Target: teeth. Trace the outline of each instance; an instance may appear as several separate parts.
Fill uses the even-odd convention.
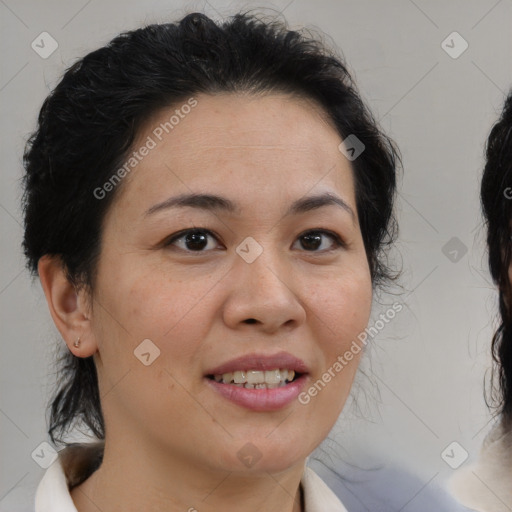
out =
[[[279,384],[281,381],[281,374],[280,370],[276,369],[278,370],[265,371],[265,374],[264,379],[267,384]]]
[[[246,372],[242,371],[237,371],[232,374],[228,373],[223,375],[222,376],[224,383],[224,376],[229,377],[231,374],[235,384],[242,384],[246,382],[247,382],[246,376]]]
[[[284,386],[287,382],[291,382],[295,377],[295,373],[293,370],[281,369],[275,369],[270,371],[252,370],[231,372],[220,375],[214,375],[214,381],[221,382],[227,384],[233,383],[239,387],[244,387],[248,389],[272,389],[278,387]]]
[[[255,371],[251,370],[246,372],[246,377],[248,385],[249,384],[256,384],[265,382],[265,372],[261,371]]]

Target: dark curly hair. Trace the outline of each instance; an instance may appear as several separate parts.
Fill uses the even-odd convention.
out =
[[[374,287],[394,278],[385,256],[396,235],[396,224],[393,212],[399,154],[392,141],[383,134],[361,98],[343,60],[316,38],[301,32],[288,30],[285,23],[276,19],[266,20],[254,14],[238,14],[218,24],[201,13],[192,13],[175,23],[149,25],[140,29],[120,34],[104,47],[90,53],[71,66],[42,105],[36,130],[27,143],[24,155],[25,176],[23,201],[25,229],[23,245],[28,267],[36,277],[39,258],[47,254],[59,256],[71,283],[92,292],[101,245],[102,220],[122,184],[99,202],[93,191],[102,186],[124,162],[143,123],[158,110],[182,102],[193,95],[231,92],[292,94],[314,100],[324,110],[343,139],[352,133],[364,143],[366,149],[353,163],[358,215]],[[100,402],[96,370],[92,356],[79,359],[66,350],[62,362],[60,387],[51,404],[49,433],[53,442],[64,442],[62,437],[75,422],[82,421],[98,439],[104,439],[104,422]]]
[[[493,387],[492,399],[503,419],[508,424],[512,424],[512,287],[508,272],[512,261],[512,90],[506,100],[500,118],[493,127],[488,138],[486,148],[486,161],[481,184],[481,199],[487,230],[488,261],[492,277],[499,289],[499,305],[500,323],[492,341],[492,352],[495,365],[493,372],[498,381],[498,390]]]

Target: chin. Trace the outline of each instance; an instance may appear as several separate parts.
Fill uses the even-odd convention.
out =
[[[228,446],[224,447],[223,452],[213,459],[219,461],[222,470],[238,473],[279,473],[285,471],[298,464],[303,464],[309,453],[306,449],[303,438],[292,440],[288,438],[287,442],[276,436],[275,440],[270,441],[268,437],[247,436],[236,440],[232,439]]]

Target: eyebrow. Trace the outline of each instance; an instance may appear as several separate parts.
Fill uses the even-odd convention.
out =
[[[145,213],[146,216],[166,209],[190,207],[210,211],[224,211],[233,213],[241,211],[239,206],[234,202],[226,198],[217,195],[198,193],[190,193],[169,198],[164,201],[149,208]],[[355,220],[355,214],[353,210],[343,199],[336,195],[327,192],[320,194],[301,198],[295,201],[290,207],[284,216],[296,215],[304,213],[328,206],[338,206],[351,215],[354,222]]]

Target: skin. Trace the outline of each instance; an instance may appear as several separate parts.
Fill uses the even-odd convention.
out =
[[[307,457],[330,432],[348,396],[361,352],[305,406],[296,400],[277,412],[256,412],[234,404],[212,390],[204,378],[205,371],[236,357],[254,352],[269,354],[286,351],[302,359],[310,368],[306,390],[344,353],[368,323],[372,299],[372,284],[356,210],[353,172],[349,162],[338,149],[341,139],[318,105],[307,100],[282,94],[260,95],[197,95],[198,105],[127,175],[104,221],[101,252],[94,292],[76,291],[65,277],[57,257],[44,256],[39,263],[40,276],[53,319],[72,352],[80,358],[94,354],[106,426],[105,454],[102,466],[71,493],[79,512],[103,510],[116,511],[219,511],[243,511],[300,512],[299,484]],[[147,209],[175,195],[193,192],[216,194],[238,203],[238,212],[212,211],[191,207],[164,209],[146,216]],[[354,214],[334,204],[296,215],[283,215],[294,200],[326,192],[342,198]],[[175,233],[196,226],[213,231],[203,252],[188,250],[184,239],[167,246],[162,243]],[[234,250],[249,235],[263,247],[263,253],[249,265]],[[304,248],[304,231],[322,228],[338,235],[345,243],[341,247],[326,233],[319,248]],[[156,127],[171,116],[176,106],[156,113],[142,129],[133,148],[139,148]],[[161,354],[147,367],[133,353],[143,339],[151,339]],[[260,460],[249,469],[236,454],[249,441],[261,454]],[[79,335],[82,342],[78,348],[72,345]]]

